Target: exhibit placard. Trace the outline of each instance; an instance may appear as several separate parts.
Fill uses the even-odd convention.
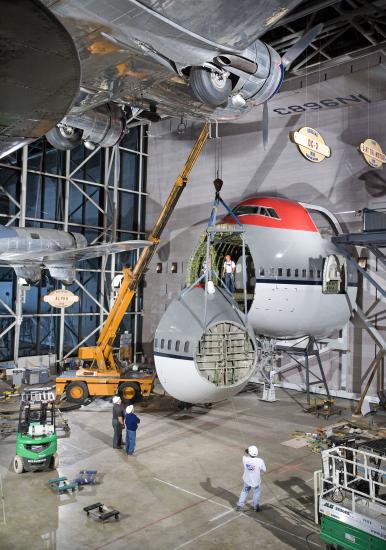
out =
[[[368,137],[364,142],[360,144],[359,148],[366,163],[372,167],[378,169],[383,167],[383,165],[386,161],[386,156],[383,152],[381,146],[374,140]]]
[[[63,289],[58,289],[51,292],[43,297],[43,301],[47,302],[51,307],[60,308],[65,308],[69,307],[75,303],[79,301],[79,297],[70,291]]]
[[[301,127],[298,131],[290,132],[289,136],[291,141],[297,145],[300,152],[307,160],[316,163],[320,162],[331,156],[331,151],[321,135],[317,130],[309,127]]]

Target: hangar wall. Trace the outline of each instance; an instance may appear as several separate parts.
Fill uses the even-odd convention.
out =
[[[144,237],[144,218],[146,191],[146,138],[142,127],[133,129],[117,147],[89,151],[82,145],[71,151],[59,151],[52,148],[45,139],[40,139],[3,159],[0,163],[0,225],[51,228],[84,234],[90,244]],[[13,269],[8,265],[0,265],[0,362],[17,361],[19,357],[26,357],[56,354],[59,360],[74,356],[80,343],[95,344],[99,329],[107,314],[112,297],[111,281],[121,270],[123,265],[133,265],[139,252],[134,250],[127,253],[111,255],[105,260],[96,258],[78,263],[76,267],[76,282],[68,287],[79,297],[79,302],[64,310],[53,309],[42,299],[51,291],[61,287],[61,283],[50,276],[46,269],[39,283],[21,289]],[[141,326],[142,292],[140,288],[123,320],[119,333],[126,331],[131,332],[135,353],[141,338]]]
[[[242,199],[258,194],[277,195],[326,207],[336,214],[347,230],[353,231],[361,229],[361,217],[354,212],[366,207],[386,209],[386,177],[384,171],[370,169],[357,151],[357,146],[369,136],[385,146],[386,132],[384,121],[386,101],[371,102],[371,100],[347,106],[304,111],[287,116],[271,118],[269,144],[265,152],[262,144],[261,121],[261,110],[257,109],[238,123],[220,125],[222,159],[223,199],[233,207]],[[159,320],[169,303],[184,286],[187,263],[200,235],[205,228],[214,196],[212,182],[215,176],[215,143],[213,139],[206,146],[194,170],[189,184],[163,235],[161,243],[147,274],[144,301],[143,345],[145,353],[151,354],[153,336]],[[151,127],[149,131],[148,197],[146,226],[150,228],[189,152],[200,126],[190,124],[183,135],[177,135],[177,121],[166,121]],[[347,336],[347,352],[330,352],[322,356],[327,378],[332,390],[343,390],[345,395],[360,393],[361,380],[376,352],[375,343],[362,328],[349,322]],[[332,157],[319,164],[312,164],[303,158],[288,138],[288,132],[306,124],[319,130],[332,151]],[[359,296],[365,310],[375,303],[377,295],[365,280]],[[374,259],[369,258],[369,269],[378,281],[384,281],[385,275]],[[288,385],[301,383],[302,378],[295,369],[282,377]],[[371,311],[376,325],[385,334],[385,324],[382,320],[380,305]],[[162,262],[162,273],[156,273],[157,262]],[[177,273],[171,273],[172,262],[177,262]],[[375,381],[369,393],[375,392]]]

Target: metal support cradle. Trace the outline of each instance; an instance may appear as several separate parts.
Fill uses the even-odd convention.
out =
[[[386,213],[380,211],[368,209],[363,209],[363,229],[362,233],[343,234],[333,237],[332,240],[341,252],[358,271],[361,275],[367,279],[384,300],[386,297],[386,289],[373,278],[366,270],[362,268],[354,258],[347,247],[358,246],[366,247],[369,251],[373,253],[377,260],[384,266],[386,265],[386,257],[382,249],[386,248]],[[357,306],[356,313],[363,326],[372,337],[379,348],[379,350],[369,368],[370,374],[359,401],[355,409],[354,414],[360,414],[362,405],[374,377],[379,369],[383,375],[381,377],[382,381],[384,377],[383,370],[383,360],[386,353],[386,342],[382,335],[362,310],[359,306]],[[382,392],[384,388],[378,388]]]
[[[320,358],[318,346],[314,338],[310,338],[306,347],[305,348],[299,347],[285,347],[287,346],[276,345],[276,350],[281,351],[286,354],[302,368],[305,370],[305,388],[307,396],[307,404],[310,405],[310,386],[323,383],[326,392],[327,398],[330,399],[330,394],[322,363]],[[320,376],[310,371],[309,362],[309,357],[315,357],[319,366]],[[310,373],[317,379],[310,382]],[[297,358],[299,356],[304,358],[304,363]],[[276,369],[275,374],[280,374],[280,369]]]

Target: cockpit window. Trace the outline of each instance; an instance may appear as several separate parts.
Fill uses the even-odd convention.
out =
[[[259,215],[271,218],[280,219],[277,213],[273,208],[269,207],[250,205],[241,205],[236,207],[233,211],[236,216],[251,215]]]
[[[278,215],[274,209],[273,208],[269,208],[267,209],[271,217],[278,219],[280,219]]]

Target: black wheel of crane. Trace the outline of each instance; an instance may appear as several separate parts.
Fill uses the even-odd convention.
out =
[[[65,389],[67,401],[78,404],[83,404],[86,400],[88,398],[89,394],[88,388],[86,383],[79,381],[75,381],[68,384]]]
[[[124,382],[119,385],[118,394],[121,398],[124,404],[128,404],[133,403],[137,401],[141,398],[141,391],[139,385],[135,383],[129,382]]]

